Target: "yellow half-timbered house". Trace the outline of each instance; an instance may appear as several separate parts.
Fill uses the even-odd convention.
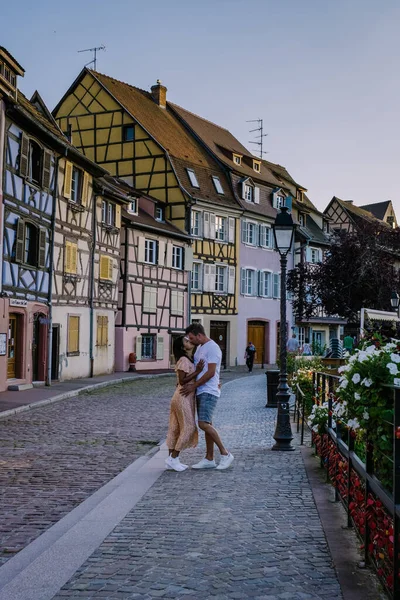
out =
[[[85,68],[55,108],[53,114],[62,130],[86,156],[106,169],[113,175],[123,179],[132,186],[158,201],[158,211],[165,213],[165,218],[179,229],[192,235],[194,260],[191,287],[191,319],[202,322],[209,334],[221,346],[224,365],[233,364],[236,357],[236,320],[238,301],[237,253],[240,215],[242,210],[235,198],[225,171],[219,164],[184,127],[169,106],[166,97],[167,89],[159,81],[147,92],[112,78]]]

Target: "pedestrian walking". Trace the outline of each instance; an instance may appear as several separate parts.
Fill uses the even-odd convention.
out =
[[[299,348],[299,343],[298,341],[295,333],[293,333],[292,336],[293,337],[289,339],[287,343],[287,351],[290,353],[294,353],[298,352]]]
[[[196,392],[198,423],[200,429],[205,432],[206,450],[206,456],[198,463],[192,466],[193,469],[202,469],[215,468],[220,471],[226,469],[232,464],[234,457],[224,446],[218,433],[212,423],[213,414],[220,394],[219,381],[222,354],[218,344],[206,336],[203,326],[198,323],[192,323],[186,330],[187,339],[197,347],[194,357],[194,363],[196,367],[204,360],[204,365],[195,382],[190,382],[183,386],[182,393],[188,395]],[[221,456],[218,467],[214,459],[214,444],[218,446]]]
[[[166,461],[166,466],[170,469],[177,471],[182,471],[187,469],[189,465],[181,464],[179,456],[181,451],[190,447],[196,447],[198,443],[198,432],[195,420],[195,392],[185,395],[182,394],[182,386],[194,380],[204,367],[204,362],[200,360],[195,367],[193,360],[194,345],[188,341],[186,337],[182,335],[175,340],[173,346],[173,351],[176,363],[175,368],[177,375],[177,386],[171,401],[168,433],[166,443],[169,450],[169,455]]]
[[[245,352],[244,359],[245,357],[247,367],[249,372],[252,372],[255,357],[256,353],[256,349],[252,342],[250,340],[245,350]]]

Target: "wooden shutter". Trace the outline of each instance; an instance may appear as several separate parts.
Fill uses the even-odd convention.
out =
[[[98,346],[102,346],[102,318],[103,317],[99,316],[97,318],[97,322],[96,341],[96,345]]]
[[[184,270],[187,271],[191,271],[193,267],[193,251],[192,247],[186,247],[184,250]]]
[[[139,334],[136,338],[136,358],[137,360],[141,360],[142,356],[142,336],[140,335]]]
[[[49,150],[44,150],[43,162],[42,181],[42,186],[47,189],[49,189],[51,184],[51,170],[52,154]]]
[[[176,315],[177,313],[177,290],[171,290],[171,304],[170,311],[171,309],[171,314]]]
[[[19,174],[23,177],[28,177],[29,173],[29,147],[30,145],[28,136],[22,133],[21,138],[20,148],[19,163]]]
[[[100,279],[107,280],[109,279],[110,268],[109,265],[109,257],[105,256],[106,255],[101,255],[100,258]]]
[[[214,292],[216,291],[216,265],[210,265],[209,278],[209,291]]]
[[[108,279],[111,281],[113,281],[113,260],[111,257],[107,257],[108,263]]]
[[[64,187],[63,194],[65,198],[69,199],[71,198],[72,182],[73,165],[71,162],[67,161],[65,162],[64,183]]]
[[[254,200],[255,204],[259,204],[260,202],[260,189],[259,187],[255,187],[254,190]]]
[[[215,214],[210,213],[209,230],[209,236],[207,236],[211,239],[216,239],[216,218]]]
[[[245,193],[245,191],[246,181],[242,181],[241,186],[241,196],[243,200],[246,200]]]
[[[183,291],[179,291],[178,296],[178,305],[179,315],[183,316],[184,314],[184,302],[185,296]]]
[[[206,291],[210,291],[209,286],[210,265],[208,264],[204,264],[204,269],[203,286],[203,290]]]
[[[234,294],[235,292],[235,267],[229,267],[228,270],[228,293],[230,294]]]
[[[157,311],[157,304],[158,288],[153,287],[151,288],[150,289],[150,310],[152,313],[156,313]]]
[[[137,259],[140,263],[144,262],[145,256],[145,238],[141,236],[138,239],[138,255]]]
[[[241,279],[240,292],[243,296],[246,292],[246,269],[242,268],[241,269]]]
[[[229,217],[228,222],[228,240],[230,243],[234,243],[235,241],[235,218],[231,217]]]
[[[260,226],[259,224],[255,224],[254,243],[255,246],[258,246],[259,244]]]
[[[272,204],[275,209],[277,209],[277,199],[278,195],[277,192],[274,192],[272,195]]]
[[[71,316],[71,314],[68,318],[68,353],[79,353],[79,326],[80,316]]]
[[[150,291],[148,287],[144,287],[143,292],[143,305],[142,310],[148,312],[150,307]]]
[[[78,248],[77,244],[75,244],[71,243],[70,245],[71,251],[70,249],[71,265],[71,273],[76,275],[77,271],[78,249]]]
[[[89,174],[85,171],[83,174],[82,192],[81,195],[81,205],[85,207],[88,205],[89,201]]]
[[[167,243],[166,256],[166,267],[171,268],[172,266],[173,245],[173,244],[169,242]]]
[[[279,281],[280,275],[275,273],[273,275],[273,292],[272,294],[273,298],[279,298]]]
[[[160,266],[164,266],[165,264],[166,243],[166,242],[162,240],[161,239],[158,243],[158,265]]]
[[[20,218],[17,223],[16,241],[15,250],[15,261],[20,263],[24,261],[24,248],[25,228],[25,224],[24,220]]]
[[[288,209],[288,212],[291,212],[292,210],[292,198],[289,194],[289,196],[286,196],[285,201],[285,205]]]
[[[262,271],[259,270],[257,273],[257,277],[258,281],[257,290],[258,296],[264,296],[263,289],[263,275],[265,276]]]
[[[119,229],[121,228],[121,205],[117,204],[115,206],[115,227]]]
[[[164,358],[164,340],[163,336],[159,335],[157,335],[157,339],[156,343],[157,343],[156,355],[156,359],[159,360],[163,360]]]
[[[204,212],[203,225],[203,237],[208,238],[210,237],[210,213],[208,212]]]
[[[247,222],[246,220],[242,220],[241,223],[241,239],[242,243],[246,243],[247,239]]]
[[[46,266],[46,231],[44,228],[40,228],[39,231],[39,238],[38,259],[38,267],[41,268],[45,268]]]

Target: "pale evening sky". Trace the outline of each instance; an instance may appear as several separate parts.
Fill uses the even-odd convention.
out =
[[[400,53],[398,39],[400,4],[397,0],[191,0],[155,0],[144,2],[133,0],[71,0],[67,2],[21,0],[1,4],[0,19],[3,24],[1,42],[26,69],[25,79],[20,80],[20,88],[29,97],[37,88],[51,110],[90,58],[91,54],[77,54],[78,50],[104,44],[107,50],[98,54],[98,71],[148,90],[159,78],[168,88],[168,99],[228,129],[246,146],[252,149],[249,119],[264,118],[266,159],[286,166],[294,178],[308,189],[311,200],[322,210],[334,194],[359,205],[392,199],[400,218],[400,198],[396,182],[400,160],[400,78]]]

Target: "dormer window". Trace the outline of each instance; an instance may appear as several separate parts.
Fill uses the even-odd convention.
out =
[[[303,200],[303,191],[299,190],[297,190],[297,200],[300,202],[304,201]]]
[[[160,222],[164,222],[164,211],[163,207],[159,207],[157,206],[155,210],[155,219]]]
[[[233,162],[237,165],[241,166],[242,158],[242,156],[237,154],[233,154]]]
[[[258,173],[260,173],[261,167],[261,163],[259,161],[253,160],[253,169]]]
[[[223,195],[224,193],[219,177],[215,176],[212,176],[212,179],[217,193]]]
[[[193,169],[187,169],[187,173],[191,184],[193,187],[200,188],[196,175]]]
[[[253,202],[254,194],[254,189],[251,185],[247,184],[245,184],[244,191],[244,196],[246,201],[249,202]]]
[[[127,208],[127,212],[131,214],[137,214],[138,210],[137,198],[133,198],[135,199],[131,199],[129,204]]]

